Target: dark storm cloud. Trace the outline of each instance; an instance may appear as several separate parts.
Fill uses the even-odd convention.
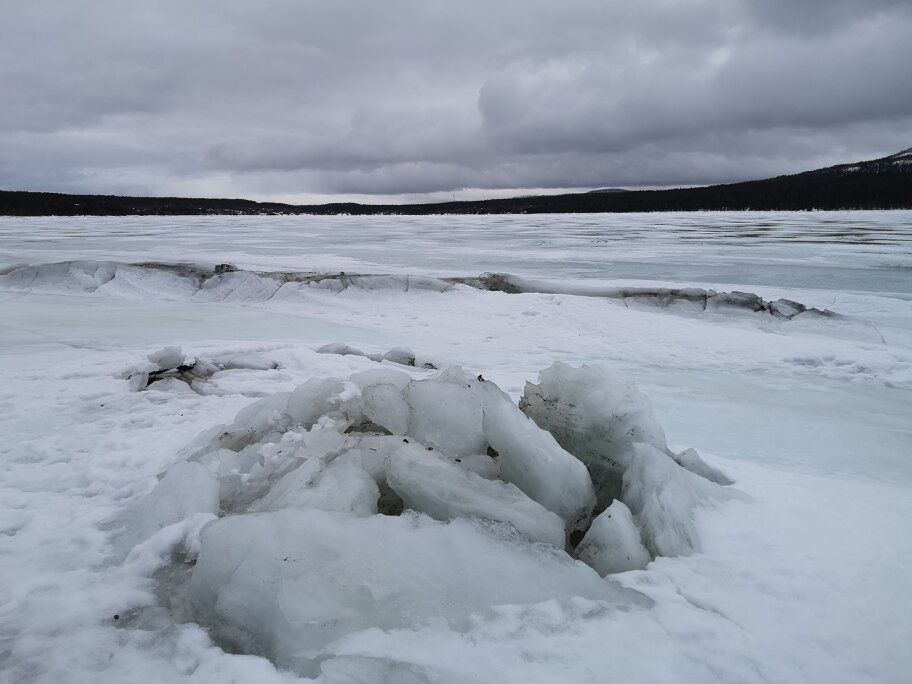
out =
[[[383,2],[273,0],[260,3],[219,0],[139,2],[120,0],[4,0],[0,10],[0,187],[81,191],[271,196],[400,195],[468,188],[504,189],[700,183],[758,177],[888,153],[912,145],[912,4],[906,0],[644,0],[640,2],[507,0],[497,3],[388,0]]]

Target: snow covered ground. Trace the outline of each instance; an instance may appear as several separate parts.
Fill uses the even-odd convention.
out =
[[[514,398],[551,363],[597,364],[633,379],[651,400],[672,449],[694,447],[745,495],[697,509],[700,552],[656,559],[645,568],[609,576],[652,601],[628,603],[536,587],[531,603],[488,603],[459,625],[440,619],[409,626],[363,628],[334,641],[320,676],[330,682],[638,682],[906,682],[912,680],[912,403],[912,213],[680,214],[528,217],[273,217],[0,219],[0,651],[0,680],[13,682],[294,681],[299,678],[257,655],[227,654],[182,610],[182,596],[169,595],[152,548],[126,558],[120,527],[201,432],[226,423],[257,399],[293,389],[311,377],[343,377],[372,368],[397,368],[421,379],[453,364],[496,383]],[[167,381],[137,392],[125,375],[168,344],[190,356],[223,361],[222,368],[194,387]],[[755,293],[768,302],[783,298],[838,315],[801,314],[790,319],[735,306],[711,306],[667,294],[683,287]],[[547,285],[528,292],[488,291],[454,281],[496,271]],[[340,342],[374,355],[404,345],[420,357],[417,368],[315,350]],[[592,296],[633,287],[662,292],[658,298]],[[216,264],[232,264],[238,271],[212,275]]]

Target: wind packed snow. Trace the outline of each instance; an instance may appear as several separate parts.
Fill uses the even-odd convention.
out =
[[[903,684],[912,678],[912,536],[906,533],[912,498],[912,213],[853,213],[471,217],[267,217],[0,219],[0,682],[143,682],[673,682]]]

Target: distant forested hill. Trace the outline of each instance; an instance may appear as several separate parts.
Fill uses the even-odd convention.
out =
[[[591,192],[478,201],[393,205],[368,205],[349,203],[314,205],[292,205],[277,203],[261,203],[239,199],[209,199],[80,195],[19,191],[0,191],[0,215],[27,216],[132,215],[363,214],[457,214],[630,212],[720,210],[809,210],[912,209],[912,152],[912,148],[885,158],[835,166],[797,174],[756,181],[702,187],[621,192]]]

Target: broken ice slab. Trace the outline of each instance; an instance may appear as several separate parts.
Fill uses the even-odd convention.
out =
[[[556,361],[552,366],[540,372],[538,385],[527,383],[520,404],[522,409],[538,426],[552,434],[560,445],[585,463],[593,480],[598,501],[597,512],[603,510],[621,494],[622,477],[632,458],[634,443],[646,443],[664,451],[666,447],[665,434],[647,397],[630,381],[600,366],[584,365],[578,368]]]
[[[407,508],[425,513],[438,520],[449,520],[461,517],[474,517],[512,524],[519,532],[532,541],[544,542],[563,549],[567,540],[562,519],[528,497],[516,486],[500,481],[489,480],[459,467],[438,453],[415,444],[408,444],[390,455],[387,473],[387,482],[402,499]]]
[[[575,556],[592,567],[603,576],[609,574],[644,568],[652,558],[643,544],[640,534],[630,511],[620,500],[616,500],[596,518],[575,551]]]
[[[552,546],[530,544],[506,526],[459,520],[443,524],[420,515],[358,517],[321,511],[288,509],[276,512],[231,516],[211,523],[202,529],[200,554],[190,583],[190,597],[197,620],[208,626],[223,645],[239,652],[266,654],[275,663],[305,676],[317,676],[320,661],[332,654],[329,645],[348,634],[368,629],[413,629],[436,621],[456,630],[468,629],[471,615],[496,605],[533,603],[582,597],[627,609],[650,604],[641,594],[602,579],[595,571]]]

